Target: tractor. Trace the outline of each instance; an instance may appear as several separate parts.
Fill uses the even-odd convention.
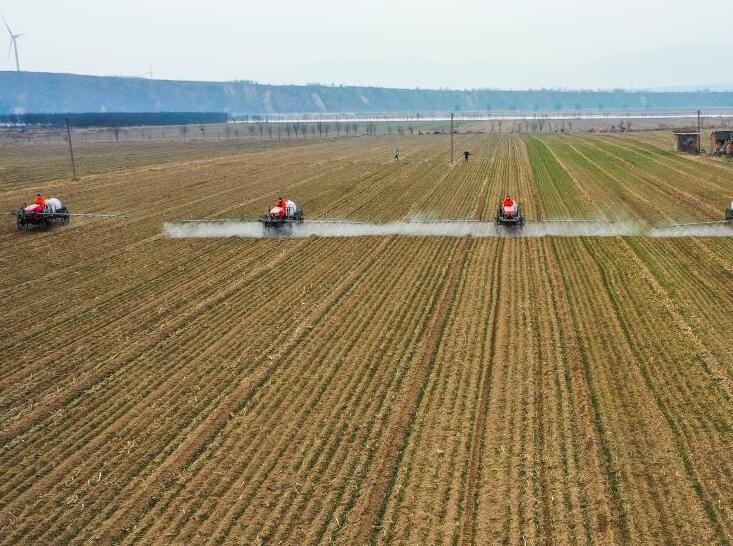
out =
[[[495,220],[497,225],[508,226],[516,226],[523,227],[525,220],[523,214],[523,209],[522,204],[507,196],[503,201],[498,204],[497,209],[496,218]]]

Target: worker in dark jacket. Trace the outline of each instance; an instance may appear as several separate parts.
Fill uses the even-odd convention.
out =
[[[467,162],[469,161],[469,156],[473,154],[467,150],[463,152],[464,157],[464,161]]]

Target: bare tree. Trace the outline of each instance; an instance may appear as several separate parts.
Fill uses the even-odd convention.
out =
[[[329,123],[325,123],[324,126],[324,130],[326,138],[328,138],[330,129],[331,129],[331,124]]]
[[[281,139],[281,136],[283,132],[283,123],[278,123],[277,126],[277,133],[278,141],[282,140]]]
[[[262,140],[263,137],[264,127],[262,123],[258,121],[257,126],[259,131],[259,135]]]
[[[316,126],[319,136],[322,136],[324,131],[323,125],[321,121],[316,122]]]
[[[340,137],[341,125],[339,122],[334,122],[334,129],[335,129],[337,133],[337,137]]]
[[[292,126],[291,123],[285,123],[285,131],[287,135],[287,138],[290,139],[291,134],[292,130]]]
[[[358,132],[359,124],[356,122],[354,122],[350,125],[352,125],[352,130],[355,136],[357,136]]]
[[[311,133],[315,138],[316,130],[316,126],[313,124],[311,124]]]
[[[269,140],[272,140],[273,130],[272,124],[268,122],[266,123],[267,127],[267,131]]]
[[[345,126],[344,126],[347,137],[349,136],[351,129],[351,125],[350,123],[346,123]]]

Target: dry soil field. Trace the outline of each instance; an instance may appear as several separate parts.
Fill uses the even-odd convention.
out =
[[[677,156],[637,138],[604,136],[459,135],[455,149],[473,151],[470,163],[447,164],[447,136],[357,138],[275,144],[174,143],[82,144],[78,150],[82,180],[67,181],[63,144],[13,145],[0,150],[0,208],[10,210],[38,190],[63,198],[74,212],[127,212],[128,220],[78,220],[49,232],[18,232],[10,216],[0,228],[0,544],[198,544],[717,544],[733,544],[733,238],[571,237],[512,238],[406,237],[267,239],[166,239],[162,222],[186,218],[251,216],[262,212],[279,189],[302,205],[308,218],[338,218],[374,222],[420,218],[492,220],[496,200],[507,190],[523,202],[528,218],[596,218],[645,226],[682,221],[719,219],[733,195],[733,166]],[[403,152],[399,163],[390,157],[395,146]]]

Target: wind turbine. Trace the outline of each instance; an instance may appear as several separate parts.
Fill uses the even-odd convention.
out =
[[[17,71],[20,72],[19,57],[18,52],[17,39],[24,34],[14,34],[6,21],[3,16],[2,19],[9,34],[11,38],[10,47],[8,51],[8,56],[13,49],[14,51]]]

